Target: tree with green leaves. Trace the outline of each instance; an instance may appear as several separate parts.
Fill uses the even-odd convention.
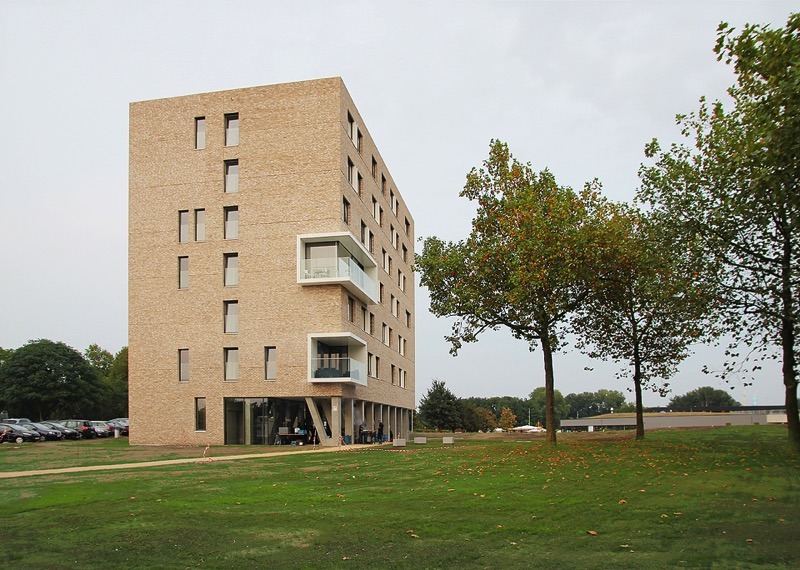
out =
[[[800,450],[800,423],[797,394],[798,325],[800,313],[800,14],[791,14],[785,28],[772,29],[763,25],[746,25],[737,36],[728,24],[720,24],[715,51],[719,60],[733,66],[737,81],[728,91],[731,101],[727,109],[720,100],[710,104],[701,98],[699,111],[678,116],[678,123],[689,144],[674,144],[665,152],[655,140],[645,150],[654,163],[641,169],[640,198],[649,203],[664,220],[669,220],[684,239],[698,239],[721,271],[713,276],[723,294],[719,297],[727,309],[719,313],[733,338],[733,346],[744,345],[750,347],[750,355],[742,361],[736,348],[729,348],[731,360],[720,375],[729,379],[731,373],[750,359],[780,357],[790,440]]]
[[[454,356],[465,343],[475,342],[481,333],[505,327],[517,338],[527,342],[531,350],[541,346],[544,361],[548,438],[551,443],[556,442],[553,353],[562,346],[568,317],[585,301],[606,264],[607,237],[604,233],[608,208],[597,182],[588,183],[580,193],[559,185],[548,169],[538,173],[529,165],[515,160],[504,143],[492,140],[488,157],[481,168],[471,170],[461,196],[477,202],[477,210],[468,239],[456,242],[446,242],[436,237],[427,237],[416,259],[416,269],[421,275],[421,284],[430,290],[430,311],[437,316],[456,317],[451,334],[447,336]]]
[[[702,338],[714,338],[714,328],[709,325],[707,316],[715,308],[713,289],[702,283],[700,277],[705,268],[703,252],[698,251],[696,243],[687,244],[676,241],[655,218],[620,203],[610,223],[615,234],[612,262],[590,297],[576,312],[573,324],[579,338],[577,345],[593,358],[607,359],[625,364],[617,376],[632,379],[635,398],[636,420],[636,439],[644,438],[642,391],[647,389],[666,395],[669,385],[667,381],[676,371],[679,364],[691,354],[690,348]]]
[[[579,418],[605,414],[615,411],[620,412],[627,409],[624,394],[617,390],[610,390],[602,389],[595,392],[571,393],[565,396],[565,400],[569,407],[569,411],[567,417],[574,418]]]
[[[490,411],[493,415],[495,423],[499,420],[502,409],[506,407],[510,409],[519,418],[527,417],[529,407],[529,403],[527,399],[513,396],[494,396],[492,397],[472,397],[462,398],[463,401],[479,408],[483,408]],[[493,426],[492,429],[497,426]]]
[[[43,339],[30,342],[15,351],[12,355],[0,368],[0,398],[13,414],[39,420],[57,417],[80,416],[95,410],[101,398],[102,388],[101,380],[92,366],[78,351],[62,343]]]
[[[108,399],[107,417],[111,418],[128,416],[128,347],[123,347],[114,356],[105,378],[107,387]]]
[[[531,423],[542,423],[547,417],[547,398],[545,387],[537,387],[530,395],[529,404],[531,411]],[[552,429],[558,429],[560,421],[568,417],[570,408],[565,398],[560,391],[555,390],[553,397],[554,403],[553,424],[555,427],[551,428],[549,422],[546,426],[548,432]]]
[[[425,424],[437,430],[453,430],[463,426],[462,406],[458,398],[447,388],[442,380],[434,379],[430,388],[420,400],[419,414]]]
[[[728,392],[708,386],[704,386],[690,391],[683,395],[673,397],[669,403],[669,407],[673,409],[692,410],[702,410],[714,408],[736,407],[741,405]]]

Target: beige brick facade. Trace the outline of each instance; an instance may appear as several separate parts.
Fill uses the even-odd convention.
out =
[[[129,282],[129,342],[131,443],[183,444],[274,443],[280,427],[294,428],[299,413],[301,428],[313,423],[325,444],[339,444],[339,430],[352,437],[363,420],[371,430],[382,418],[385,432],[405,437],[414,405],[414,351],[413,220],[340,77],[132,103],[130,109]],[[225,283],[225,258],[234,254],[238,263],[238,282]],[[238,166],[238,192],[226,192],[226,161],[231,175]],[[226,123],[238,130],[238,144],[226,145]],[[323,254],[325,243],[338,254],[333,266]],[[267,347],[274,347],[275,368],[267,367]],[[205,144],[196,149],[197,129],[204,126]],[[374,315],[374,329],[364,325],[363,313]],[[334,437],[325,438],[320,422],[327,423]],[[383,341],[383,323],[390,331],[388,347]]]

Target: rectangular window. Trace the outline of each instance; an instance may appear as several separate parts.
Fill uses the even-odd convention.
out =
[[[384,196],[385,196],[386,192],[386,187],[387,183],[386,179],[384,175],[381,175],[381,191]]]
[[[390,189],[390,203],[392,211],[396,217],[397,214],[397,208],[398,206],[396,198],[393,190]]]
[[[239,363],[238,348],[224,348],[224,381],[239,381]]]
[[[405,338],[400,335],[398,335],[398,351],[401,355],[405,355]]]
[[[408,251],[405,245],[402,245],[401,248],[401,255],[404,262],[408,262],[407,257]]]
[[[238,286],[238,253],[228,253],[223,255],[224,267],[224,283],[225,287]]]
[[[226,114],[224,118],[225,126],[225,146],[235,146],[239,144],[239,113],[233,113],[231,114]]]
[[[377,162],[373,155],[371,163],[371,174],[374,179],[377,177]]]
[[[349,322],[354,322],[355,318],[355,301],[352,297],[348,297],[347,310],[347,318]]]
[[[350,204],[347,199],[343,197],[342,206],[342,218],[344,223],[349,224],[350,216]]]
[[[374,254],[375,245],[374,234],[370,231],[368,231],[368,247],[370,254]]]
[[[393,225],[390,224],[390,233],[393,247],[398,250],[398,239],[399,235],[396,231]]]
[[[378,210],[378,221],[380,226],[383,227],[383,210],[379,205]]]
[[[355,189],[356,187],[357,174],[357,170],[354,164],[350,158],[348,158],[347,165],[347,179],[351,186]]]
[[[356,138],[355,145],[360,155],[362,153],[363,137],[361,131],[358,129],[356,129]]]
[[[224,333],[229,334],[236,334],[239,332],[238,325],[238,301],[224,301],[223,305],[224,307]]]
[[[195,431],[206,431],[206,397],[196,397],[195,400]]]
[[[189,241],[189,210],[180,210],[179,213],[179,243],[185,243]]]
[[[406,314],[405,323],[408,328],[411,328],[411,313],[408,311],[406,311]]]
[[[189,373],[189,349],[178,349],[179,363],[179,382],[188,382],[190,378]]]
[[[179,284],[178,282],[179,289],[188,289],[189,285],[189,257],[178,257],[179,265]]]
[[[375,220],[378,220],[379,214],[378,215],[379,207],[376,199],[373,195],[372,198],[372,215]]]
[[[351,140],[351,141],[355,142],[355,130],[356,132],[355,122],[350,112],[347,113],[348,129],[348,136]]]
[[[395,372],[396,368],[394,364],[393,365],[392,363],[390,372],[391,376],[391,384],[395,385]]]
[[[224,207],[224,239],[228,240],[233,239],[238,239],[239,235],[239,225],[238,206]]]
[[[201,242],[205,241],[206,237],[205,218],[205,209],[196,209],[194,213],[195,221],[195,241]]]
[[[375,379],[380,377],[380,357],[376,356],[375,355],[374,375]]]
[[[369,313],[367,311],[366,307],[362,305],[361,308],[362,318],[362,322],[363,330],[368,333],[368,317]]]
[[[405,291],[406,279],[405,275],[398,269],[398,285],[401,291]]]
[[[359,172],[357,175],[357,187],[356,189],[359,196],[362,196],[363,190],[363,178]]]
[[[399,301],[393,294],[391,297],[392,314],[396,317],[398,317],[399,311]]]
[[[406,371],[402,369],[399,369],[399,385],[401,388],[405,388],[406,384]]]
[[[360,239],[362,243],[362,244],[367,245],[367,228],[366,224],[362,221],[361,224],[360,235]]]
[[[405,218],[405,232],[407,236],[410,236],[410,223],[408,219],[409,218]]]
[[[370,335],[374,336],[375,320],[374,314],[370,313],[369,316],[369,331],[368,331]]]
[[[224,184],[224,189],[225,193],[237,193],[239,188],[238,184],[239,180],[239,168],[238,159],[230,160],[225,161],[224,166],[225,177]]]
[[[379,302],[382,303],[384,302],[384,285],[385,284],[381,283],[379,285]]]
[[[206,121],[205,117],[195,117],[195,149],[204,149],[206,144]]]
[[[265,362],[265,380],[273,380],[277,379],[276,366],[276,347],[272,346],[268,346],[264,348]]]
[[[372,353],[368,353],[367,366],[367,373],[368,377],[372,377],[373,375],[373,362],[374,356]]]
[[[382,323],[382,341],[385,345],[389,346],[389,326],[384,323]]]
[[[389,260],[388,252],[384,249],[382,249],[382,266],[385,271],[388,271],[388,258]]]

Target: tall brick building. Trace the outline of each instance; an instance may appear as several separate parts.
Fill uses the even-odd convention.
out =
[[[363,421],[371,431],[382,421],[385,435],[406,436],[414,406],[414,352],[413,219],[340,77],[131,103],[130,110],[129,266],[129,356],[131,443],[186,444],[269,444],[305,440],[316,430],[321,444],[339,445],[341,436],[357,437]]]

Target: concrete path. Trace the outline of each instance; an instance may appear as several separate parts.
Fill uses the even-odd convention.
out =
[[[268,457],[326,452],[348,452],[358,449],[380,448],[380,446],[374,446],[367,444],[352,444],[347,446],[327,447],[320,446],[313,448],[300,450],[296,449],[283,451],[273,451],[262,453],[233,455],[213,457],[202,457],[115,464],[85,466],[10,472],[0,472],[0,479],[7,479],[23,477],[39,476],[87,472],[133,469],[149,467],[194,463],[206,463]]]

